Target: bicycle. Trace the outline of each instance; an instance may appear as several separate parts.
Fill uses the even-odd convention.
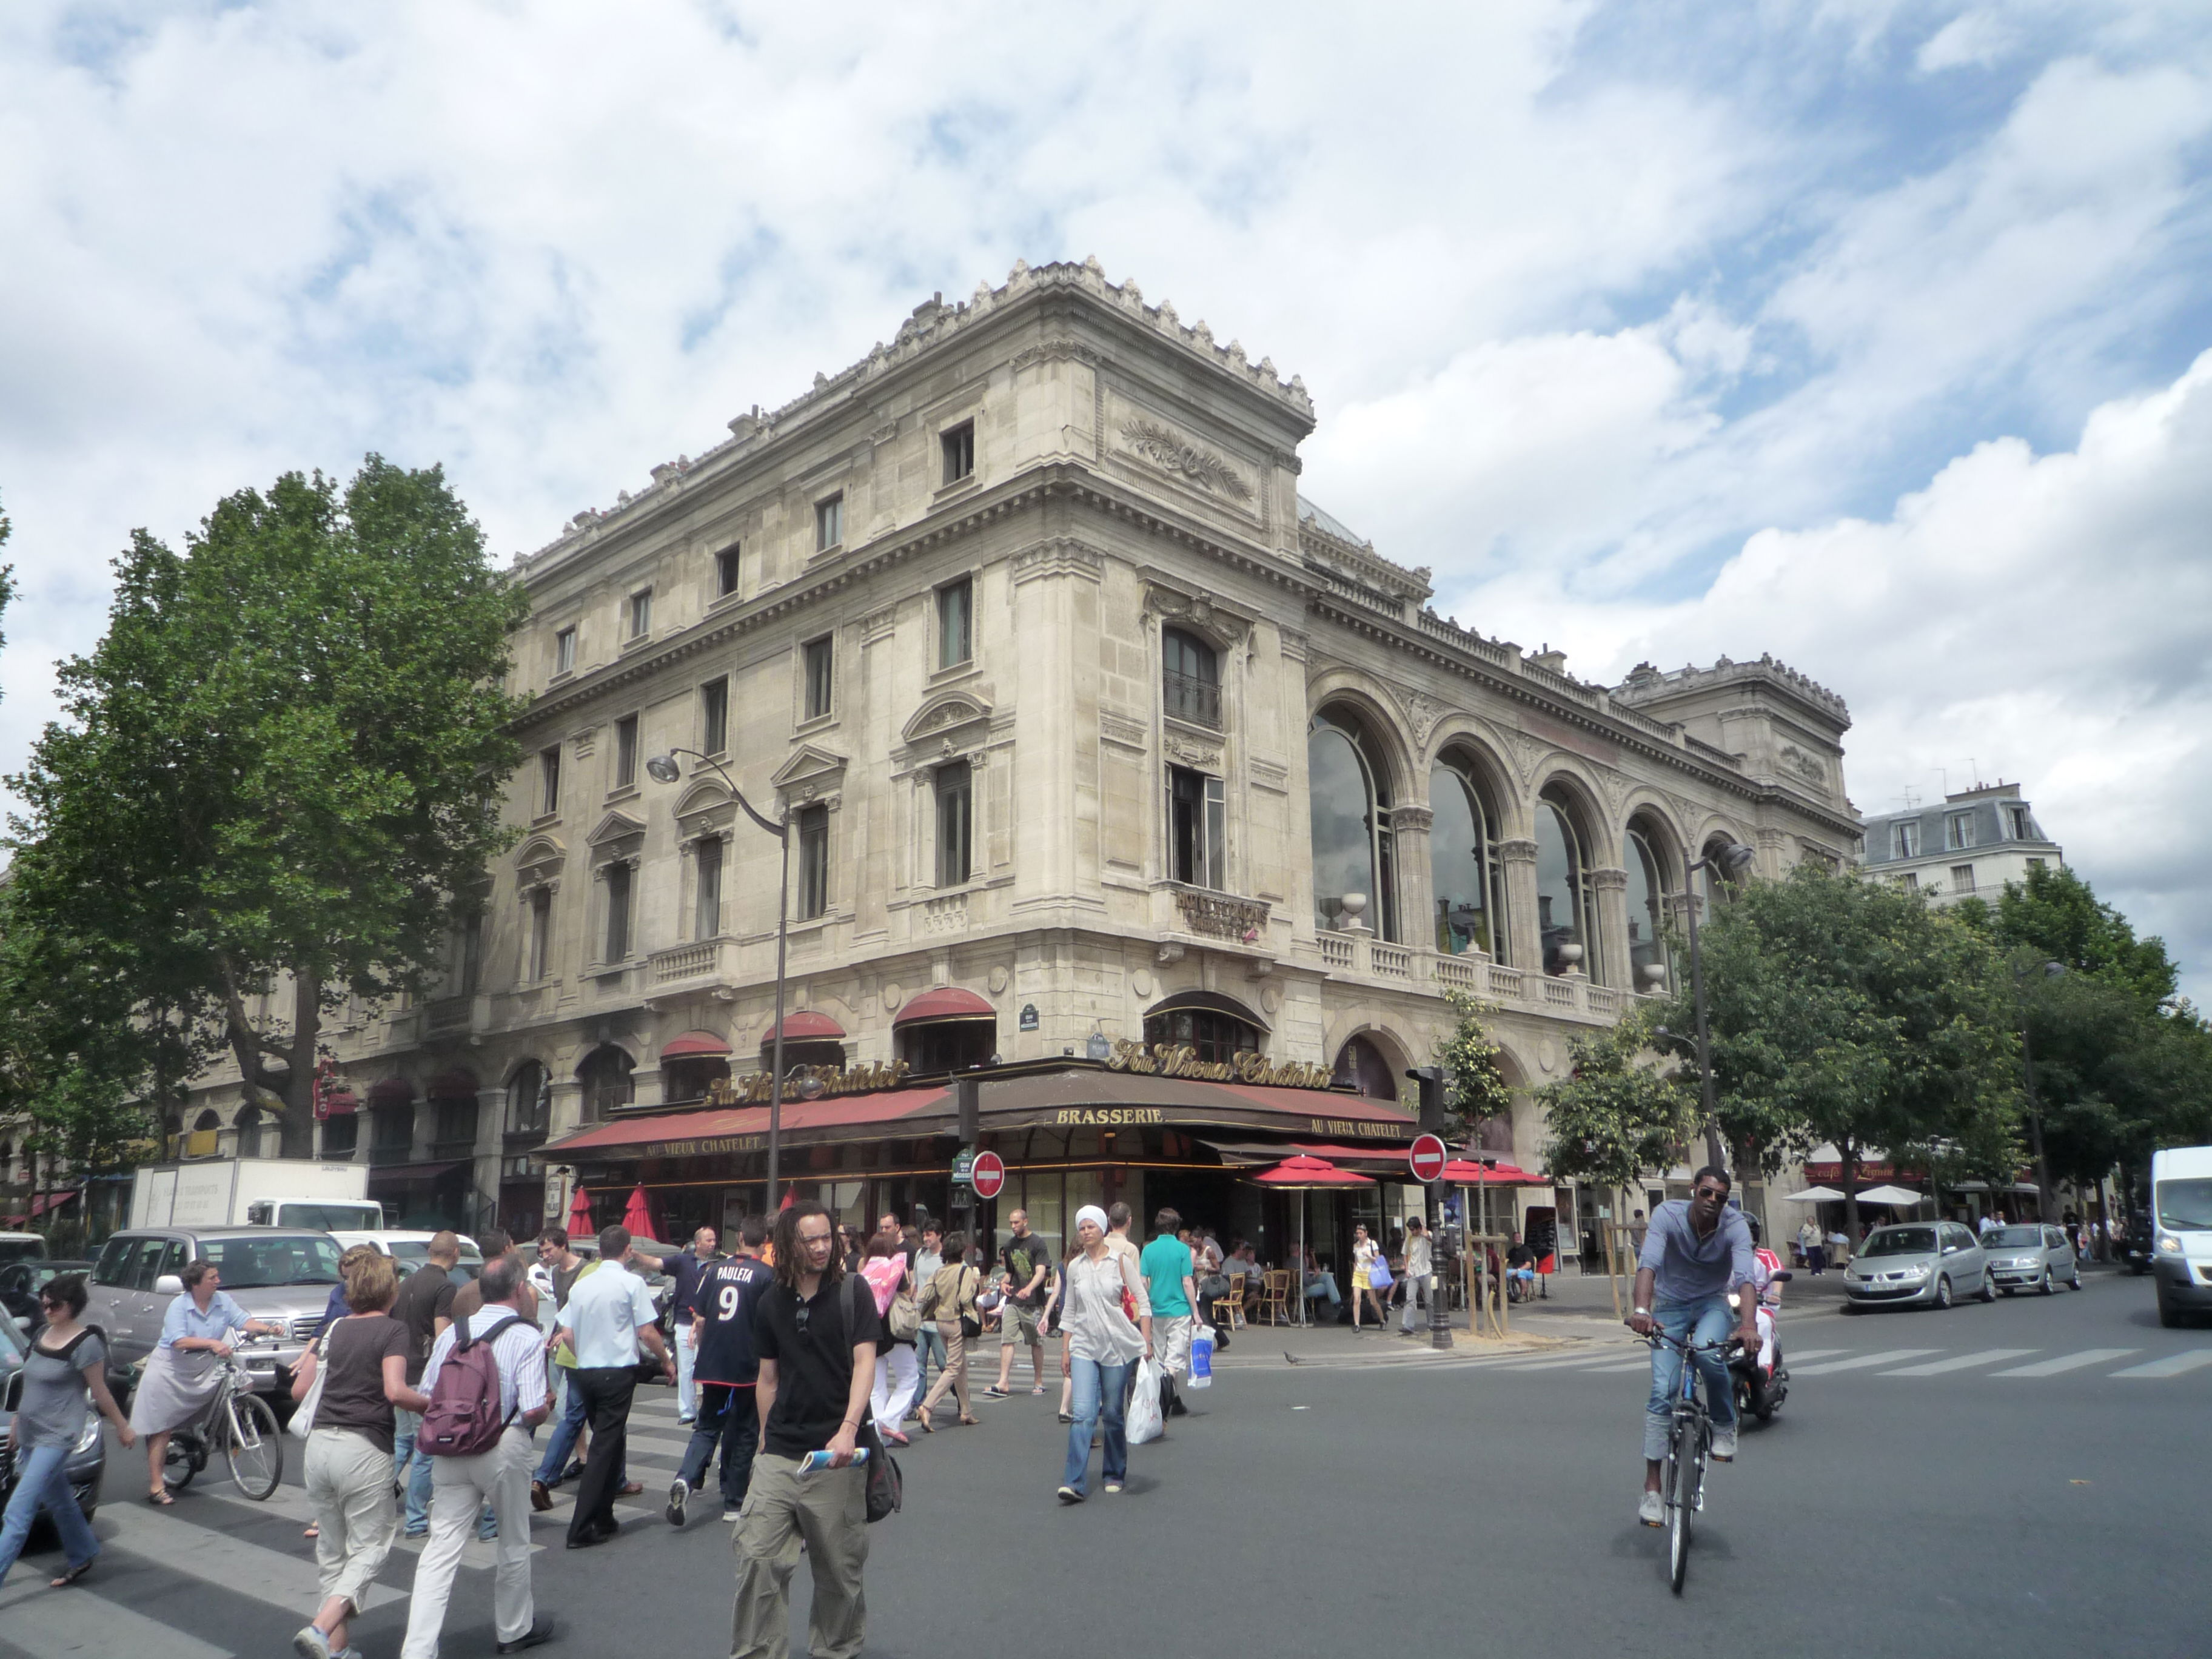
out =
[[[234,1351],[222,1364],[223,1373],[216,1395],[199,1418],[175,1431],[164,1455],[163,1485],[172,1495],[185,1489],[216,1452],[221,1451],[240,1492],[252,1501],[265,1501],[281,1482],[283,1457],[283,1435],[271,1407],[252,1390],[252,1380]]]
[[[1695,1357],[1698,1353],[1724,1354],[1735,1340],[1731,1337],[1717,1343],[1692,1344],[1673,1339],[1655,1328],[1645,1340],[1650,1348],[1671,1347],[1682,1356],[1681,1385],[1670,1413],[1667,1455],[1662,1474],[1662,1494],[1667,1514],[1671,1588],[1679,1597],[1685,1583],[1694,1512],[1702,1508],[1704,1476],[1710,1458],[1712,1431],[1709,1411],[1698,1393]]]

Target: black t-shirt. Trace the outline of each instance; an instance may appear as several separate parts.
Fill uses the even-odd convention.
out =
[[[757,1381],[757,1360],[752,1343],[752,1329],[757,1303],[774,1281],[774,1268],[755,1257],[725,1259],[708,1265],[700,1279],[694,1296],[700,1322],[694,1377],[700,1382],[750,1386]]]
[[[405,1328],[410,1339],[407,1358],[407,1380],[410,1387],[419,1385],[435,1334],[434,1320],[451,1317],[452,1305],[458,1288],[447,1269],[428,1261],[401,1285],[389,1316]]]
[[[389,1356],[409,1357],[410,1340],[406,1328],[394,1318],[380,1315],[343,1318],[333,1322],[323,1338],[320,1362],[328,1370],[314,1419],[315,1428],[349,1429],[360,1432],[387,1455],[394,1449],[394,1409],[384,1393],[383,1361]]]
[[[866,1283],[848,1277],[823,1288],[804,1304],[792,1288],[776,1283],[757,1299],[751,1336],[757,1358],[778,1362],[776,1390],[765,1429],[765,1449],[793,1459],[826,1447],[845,1419],[853,1382],[854,1344],[866,1341],[882,1346],[885,1334]],[[806,1314],[806,1328],[799,1328],[802,1307]]]
[[[1047,1285],[1050,1283],[1051,1259],[1048,1248],[1042,1237],[1034,1232],[1010,1240],[1002,1247],[1000,1261],[1009,1279],[1009,1289],[1018,1304],[1025,1308],[1042,1306]],[[1041,1266],[1046,1269],[1046,1276],[1034,1292],[1026,1296],[1020,1294]]]
[[[1517,1267],[1534,1264],[1534,1257],[1533,1250],[1525,1243],[1510,1246],[1507,1254],[1507,1265]]]

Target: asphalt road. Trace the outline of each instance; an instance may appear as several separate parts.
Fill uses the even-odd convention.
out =
[[[2211,1539],[2212,1328],[2160,1329],[2148,1281],[2096,1273],[2082,1293],[1844,1318],[1817,1300],[1785,1320],[1796,1380],[1775,1425],[1747,1435],[1737,1464],[1714,1471],[1683,1598],[1668,1593],[1661,1533],[1636,1524],[1644,1358],[1580,1285],[1568,1307],[1522,1322],[1553,1346],[1506,1358],[1461,1340],[1447,1356],[1395,1338],[1249,1331],[1224,1358],[1217,1383],[1162,1443],[1134,1450],[1130,1491],[1064,1510],[1054,1498],[1064,1438],[1049,1397],[985,1403],[981,1427],[945,1431],[903,1454],[907,1509],[872,1530],[870,1654],[890,1659],[1038,1655],[1099,1644],[1166,1655],[1390,1650],[1624,1653],[2194,1656],[2212,1652],[2202,1589]],[[107,1553],[82,1587],[47,1591],[52,1554],[28,1556],[0,1594],[0,1656],[116,1654],[185,1659],[284,1653],[315,1598],[295,1442],[286,1486],[265,1505],[246,1503],[208,1475],[168,1512],[135,1504],[143,1463],[117,1453],[97,1525]],[[681,1534],[658,1516],[679,1446],[670,1390],[647,1389],[634,1419],[632,1467],[649,1485],[615,1544],[578,1553],[560,1547],[567,1504],[537,1520],[537,1595],[576,1655],[710,1656],[726,1652],[731,1576],[729,1533],[703,1504]],[[491,1653],[489,1573],[477,1565],[460,1575],[442,1651],[448,1659]],[[398,1653],[412,1547],[386,1568],[393,1592],[355,1626],[368,1659]]]

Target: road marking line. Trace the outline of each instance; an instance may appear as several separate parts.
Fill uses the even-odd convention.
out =
[[[2144,1379],[2154,1379],[2178,1376],[2212,1364],[2212,1349],[2200,1349],[2183,1352],[2112,1373],[2114,1377]]]
[[[0,1601],[6,1643],[40,1659],[74,1659],[130,1653],[162,1656],[164,1659],[234,1659],[228,1651],[111,1601],[82,1586],[62,1596],[47,1596],[45,1581],[52,1574],[27,1573],[21,1594]]]
[[[1847,1354],[1851,1351],[1845,1349],[1826,1348],[1801,1351],[1784,1351],[1784,1360],[1785,1366],[1793,1367],[1798,1364]]]
[[[1881,1376],[1931,1376],[2021,1358],[2038,1351],[2032,1349],[1996,1349],[1988,1350],[1950,1358],[1881,1372]]]
[[[129,1553],[210,1584],[283,1609],[295,1617],[321,1603],[319,1576],[311,1559],[293,1557],[192,1523],[121,1506],[103,1506],[102,1520],[112,1518],[114,1544]],[[167,1652],[158,1645],[150,1651]]]
[[[2100,1348],[2078,1352],[2048,1360],[1990,1373],[1996,1377],[2044,1377],[2123,1358],[2139,1350],[2132,1348]]]
[[[1790,1364],[1792,1378],[1827,1374],[1918,1358],[1942,1352],[1938,1350],[1911,1348],[1863,1354],[1808,1366]]]

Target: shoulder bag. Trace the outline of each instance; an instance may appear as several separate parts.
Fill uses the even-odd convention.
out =
[[[865,1520],[871,1524],[897,1512],[902,1503],[902,1474],[878,1433],[872,1418],[864,1418],[856,1433],[856,1442],[867,1454],[864,1467]],[[859,1320],[859,1302],[849,1300],[846,1316],[848,1332]],[[866,1297],[872,1308],[873,1291],[857,1275],[847,1282],[859,1285],[858,1295]]]

